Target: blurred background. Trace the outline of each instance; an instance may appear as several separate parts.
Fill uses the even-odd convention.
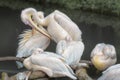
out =
[[[85,45],[85,49],[82,59],[86,60],[90,60],[90,53],[97,43],[102,43],[102,42],[114,45],[116,49],[117,53],[118,61],[117,61],[119,64],[120,60],[120,36],[120,0],[0,0],[0,44],[0,57],[7,56],[15,56],[16,54],[18,43],[18,35],[22,33],[23,31],[24,30],[29,28],[31,28],[22,23],[22,22],[20,18],[21,10],[25,8],[32,7],[40,11],[42,11],[47,15],[57,9],[68,15],[79,27],[82,32],[82,35],[83,41]],[[15,62],[11,61],[6,61],[4,62],[0,62],[0,72],[5,71],[7,71],[11,73],[15,73],[19,71],[16,66]],[[56,44],[53,41],[48,48],[47,50],[50,51],[55,51]]]

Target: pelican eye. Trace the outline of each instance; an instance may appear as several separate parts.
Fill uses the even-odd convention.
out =
[[[34,21],[33,16],[34,15],[30,15],[30,16],[32,20],[33,21]]]
[[[30,15],[31,20],[38,26],[40,25],[38,23],[37,25],[37,21],[36,23],[33,17],[33,15]]]

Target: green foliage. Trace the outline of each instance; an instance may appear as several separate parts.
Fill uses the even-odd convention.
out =
[[[105,13],[110,14],[108,13],[113,14],[120,15],[120,0],[0,0],[0,6],[5,6],[10,7],[14,9],[18,9],[27,7],[31,6],[32,7],[39,7],[39,9],[41,5],[40,5],[41,3],[43,8],[44,4],[47,5],[51,6],[50,7],[57,4],[59,7],[69,9],[73,9],[71,10],[76,9],[81,9],[86,10],[93,11],[101,13]]]
[[[105,13],[103,12],[113,13],[119,15],[120,13],[120,0],[51,0],[52,3],[55,3],[60,4],[60,5],[70,9],[78,9],[89,10],[96,11],[97,9],[98,12]]]
[[[109,26],[109,25],[113,27],[116,33],[117,32],[120,36],[120,19],[115,17],[116,16],[107,16],[96,14],[94,14],[90,12],[81,12],[80,8],[81,9],[86,10],[96,11],[100,13],[104,13],[103,14],[107,12],[107,14],[115,14],[119,16],[120,14],[120,0],[45,0],[45,2],[42,0],[0,0],[0,6],[4,6],[9,7],[13,9],[22,9],[28,7],[33,7],[37,9],[37,10],[41,10],[45,12],[46,15],[50,13],[56,9],[57,9],[65,13],[74,21],[78,23],[84,22],[88,24],[96,24],[102,27]],[[45,5],[43,4],[44,2],[45,4]],[[46,5],[48,6],[45,6]]]
[[[34,3],[23,0],[0,0],[0,6],[9,7],[13,9],[20,9],[28,7],[39,7],[40,9],[40,5],[38,3]]]
[[[56,3],[67,8],[72,9],[80,8],[81,7],[80,0],[53,0],[49,1],[52,3]]]

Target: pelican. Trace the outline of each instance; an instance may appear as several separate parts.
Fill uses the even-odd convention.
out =
[[[42,49],[38,48],[34,50],[33,54],[29,57],[25,59],[23,63],[25,67],[29,70],[37,71],[38,70],[42,71],[48,75],[50,77],[61,77],[66,76],[71,78],[72,79],[76,79],[76,76],[75,78],[74,73],[70,67],[65,63],[64,58],[54,53],[50,52],[44,52]],[[26,78],[26,80],[28,79],[28,75]]]
[[[50,14],[44,18],[42,18],[44,19],[40,18],[37,20],[39,25],[46,26],[47,26],[47,30],[48,32],[51,36],[53,40],[57,43],[61,40],[65,40],[66,37],[69,37],[76,41],[82,40],[81,39],[81,37],[82,33],[77,25],[65,14],[57,10],[56,10]]]
[[[97,79],[98,80],[120,80],[120,64],[115,64],[117,65],[113,65],[108,68],[108,69],[103,72],[102,76]]]
[[[28,8],[28,9],[23,10],[21,14],[21,18],[22,22],[31,27],[33,28],[31,29],[25,30],[24,33],[20,34],[19,36],[20,40],[19,43],[16,57],[27,57],[31,55],[33,50],[36,48],[41,48],[45,50],[48,46],[50,44],[50,40],[49,36],[50,37],[48,33],[46,33],[46,32],[41,26],[41,29],[40,29],[39,30],[39,26],[37,26],[36,17],[35,19],[36,15],[37,15],[42,18],[44,18],[43,14],[44,13],[40,12],[38,14],[36,10],[32,8]],[[18,62],[17,61],[18,67],[18,68],[22,68],[23,67],[22,63]],[[43,32],[43,33],[40,31],[40,30],[44,31]],[[38,15],[42,14],[41,15],[41,16]]]
[[[99,45],[98,43],[92,51],[91,54],[91,60],[94,66],[99,70],[104,70],[112,65],[114,65],[115,64],[117,60],[116,55],[116,51],[114,46],[109,44],[101,43],[99,43]]]
[[[56,53],[63,56],[65,59],[68,65],[69,65],[74,69],[76,67],[80,60],[84,50],[84,43],[81,41],[74,41],[69,38],[65,39],[67,40],[62,40],[58,42],[56,49]]]

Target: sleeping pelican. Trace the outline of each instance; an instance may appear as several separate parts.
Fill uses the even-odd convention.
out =
[[[39,25],[46,26],[47,26],[47,30],[48,32],[51,36],[53,40],[57,43],[61,40],[65,40],[66,36],[67,37],[73,38],[71,39],[77,41],[81,40],[81,37],[82,33],[79,28],[68,16],[61,12],[57,10],[56,10],[43,19],[41,18],[40,17],[38,21],[37,19]]]
[[[114,65],[110,67],[106,70],[104,71],[101,77],[96,80],[120,80],[120,64],[115,64],[117,65]]]
[[[27,57],[31,55],[33,50],[36,48],[40,48],[45,50],[48,46],[50,43],[49,35],[46,33],[44,34],[40,33],[39,29],[36,23],[38,23],[34,20],[36,20],[35,17],[35,15],[37,15],[42,18],[44,18],[44,16],[42,14],[44,13],[40,12],[42,13],[37,13],[37,11],[35,9],[31,8],[27,9],[26,9],[22,11],[21,16],[22,22],[26,24],[27,25],[28,25],[32,27],[32,30],[30,29],[23,32],[25,33],[21,34],[20,34],[19,38],[21,38],[19,43],[16,57]],[[18,68],[22,68],[23,67],[22,63],[18,62],[17,61],[18,67]],[[41,16],[38,15],[41,14]],[[44,31],[46,30],[41,30]]]
[[[25,59],[23,63],[25,67],[29,70],[37,71],[38,70],[42,71],[48,75],[50,77],[60,77],[67,76],[71,78],[72,79],[76,79],[76,77],[75,77],[73,72],[71,68],[64,62],[64,58],[60,56],[55,54],[56,53],[48,52],[44,52],[42,49],[38,48],[34,50],[33,54],[29,57]],[[27,76],[26,80],[29,78]]]
[[[56,53],[62,55],[65,59],[68,64],[69,65],[73,68],[75,68],[79,62],[83,53],[84,49],[84,45],[82,41],[72,41],[71,39],[67,38],[66,40],[62,40],[58,42],[56,49]]]
[[[116,51],[113,45],[101,43],[99,43],[99,45],[98,43],[92,51],[91,54],[91,60],[94,66],[99,70],[104,70],[110,66],[115,64],[117,60],[116,55]]]

